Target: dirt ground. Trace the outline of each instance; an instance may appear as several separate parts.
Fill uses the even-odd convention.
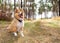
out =
[[[16,37],[12,33],[8,33],[6,29],[10,23],[10,22],[5,22],[2,24],[2,22],[0,22],[0,43],[60,43],[60,27],[59,27],[60,25],[58,26],[55,25],[55,24],[51,24],[51,22],[48,22],[46,21],[45,23],[42,19],[41,21],[38,22],[30,23],[30,22],[28,22],[25,24],[27,26],[24,28],[24,34],[25,34],[25,37],[24,38],[19,35]],[[50,24],[55,26],[54,27],[53,26],[50,26]],[[57,24],[57,22],[56,23]],[[28,24],[29,23],[29,24]],[[50,24],[49,23],[50,23]],[[59,23],[58,23],[59,24]],[[49,24],[49,25],[48,24]]]

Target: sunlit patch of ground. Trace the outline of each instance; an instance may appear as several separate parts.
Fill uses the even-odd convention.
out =
[[[60,24],[60,20],[58,21],[59,20],[47,19],[42,20],[44,19],[40,20],[36,20],[32,21],[25,21],[25,25],[24,30],[25,37],[23,38],[19,35],[18,37],[14,37],[14,35],[10,33],[9,34],[6,30],[7,26],[11,23],[9,22],[4,22],[6,21],[2,22],[1,20],[0,25],[0,43],[60,43],[60,26],[59,28]]]
[[[46,19],[48,20],[43,20],[41,21],[43,25],[53,27],[53,28],[56,27],[60,27],[60,21],[55,20],[51,19]]]

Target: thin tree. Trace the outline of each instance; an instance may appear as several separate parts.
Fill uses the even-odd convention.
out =
[[[56,17],[58,14],[59,2],[59,0],[51,0],[51,2],[53,6],[53,11],[52,9],[54,17]]]
[[[14,11],[16,7],[16,0],[14,0]]]
[[[32,15],[34,20],[34,17],[36,9],[35,9],[37,5],[37,4],[34,3],[31,5],[33,14]]]

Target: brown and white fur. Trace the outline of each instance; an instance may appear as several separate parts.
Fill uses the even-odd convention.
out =
[[[17,37],[17,33],[18,31],[23,38],[24,36],[23,31],[24,25],[24,12],[23,9],[19,9],[17,7],[14,14],[14,18],[10,25],[9,25],[7,29],[8,29],[8,31],[13,33],[15,37],[16,35]],[[20,18],[19,13],[22,13],[23,15],[23,16],[21,16]],[[22,22],[17,21],[19,20],[22,20]]]

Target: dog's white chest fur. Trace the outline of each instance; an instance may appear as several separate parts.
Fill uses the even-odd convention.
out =
[[[24,26],[24,21],[20,22],[17,23],[17,28],[25,27]]]

